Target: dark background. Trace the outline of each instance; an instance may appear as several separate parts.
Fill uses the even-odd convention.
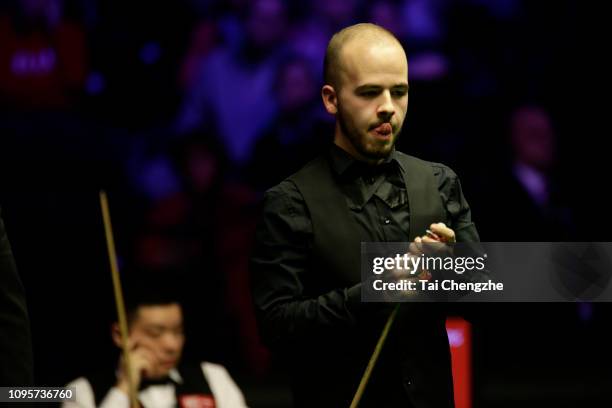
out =
[[[187,356],[224,363],[243,387],[251,406],[285,406],[288,385],[257,338],[248,288],[248,257],[262,193],[305,163],[332,139],[332,118],[323,113],[319,97],[323,53],[330,36],[341,27],[360,21],[377,22],[397,34],[409,55],[410,105],[398,149],[420,157],[449,164],[459,175],[483,241],[609,241],[609,223],[603,132],[594,127],[597,101],[582,94],[597,77],[593,54],[584,47],[597,37],[582,39],[594,10],[584,10],[577,1],[393,0],[374,1],[186,0],[168,3],[83,0],[11,0],[0,5],[0,204],[28,300],[34,345],[36,381],[40,385],[62,385],[96,365],[117,359],[109,336],[114,304],[98,197],[99,189],[107,189],[124,280],[144,270],[153,279],[168,279],[182,288],[188,327]],[[600,406],[611,401],[612,362],[607,329],[611,311],[608,303],[470,305],[474,334],[474,405],[478,407],[535,406]],[[548,193],[541,203],[520,186],[512,170],[519,158],[517,139],[526,143]]]

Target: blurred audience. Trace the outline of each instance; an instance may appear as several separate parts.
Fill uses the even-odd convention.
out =
[[[84,28],[78,22],[68,20],[64,15],[63,0],[20,0],[14,3],[10,14],[0,15],[0,88],[0,107],[5,110],[63,110],[75,108],[83,91],[88,66],[87,43]]]
[[[306,163],[332,136],[329,119],[321,110],[322,60],[329,37],[341,27],[360,21],[374,21],[396,34],[409,52],[410,106],[397,148],[461,168],[477,225],[485,241],[565,240],[577,237],[575,230],[594,230],[592,200],[574,200],[566,189],[579,184],[582,173],[562,153],[562,146],[573,151],[575,134],[585,134],[567,119],[573,116],[563,83],[571,76],[557,68],[566,65],[576,2],[548,4],[509,0],[494,2],[482,0],[315,0],[311,2],[272,0],[183,0],[171,4],[112,0],[11,0],[0,4],[0,130],[4,142],[0,150],[0,189],[30,191],[31,205],[51,208],[32,219],[29,206],[23,211],[34,232],[43,229],[37,254],[67,254],[57,276],[81,277],[89,243],[100,239],[95,217],[99,210],[93,192],[102,187],[111,189],[117,223],[115,227],[123,263],[146,268],[181,282],[185,318],[198,321],[189,337],[195,360],[218,361],[251,375],[265,375],[271,367],[268,355],[257,338],[248,286],[247,264],[261,193]],[[45,278],[51,294],[30,300],[40,309],[60,295],[69,300],[75,291],[103,291],[96,285],[82,289],[79,284]],[[66,375],[74,376],[76,361],[60,366],[42,363],[37,375],[50,385]],[[29,257],[25,268],[32,281],[50,268],[44,257]],[[54,357],[63,344],[38,342],[35,354]],[[43,186],[54,192],[53,205],[37,196]],[[594,308],[592,321],[605,316]],[[585,152],[590,152],[589,141],[580,141]],[[46,318],[41,311],[33,327]],[[57,228],[64,217],[69,228]],[[528,100],[540,101],[540,105],[524,104]],[[500,206],[489,206],[493,196]],[[55,217],[44,226],[43,217]]]
[[[310,160],[314,159],[323,146],[330,143],[333,132],[333,124],[321,107],[318,83],[306,59],[297,56],[286,59],[280,66],[276,76],[274,94],[279,111],[270,121],[258,140],[253,152],[253,158],[245,175],[250,184],[258,190],[263,192],[300,168]]]
[[[182,133],[199,130],[209,133],[217,132],[231,162],[234,166],[241,166],[247,163],[251,156],[256,139],[263,126],[274,116],[277,108],[272,97],[274,73],[283,51],[282,42],[286,33],[287,13],[284,2],[280,0],[256,0],[252,2],[245,18],[241,41],[236,47],[226,44],[221,45],[204,59],[192,89],[189,90],[178,119],[178,131]]]

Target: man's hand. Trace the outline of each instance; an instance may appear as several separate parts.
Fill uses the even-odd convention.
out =
[[[421,254],[437,256],[447,256],[452,255],[452,246],[456,241],[455,233],[452,229],[447,227],[444,223],[436,223],[431,224],[427,234],[420,237],[416,237],[413,243],[410,244],[409,249],[410,253],[416,256],[420,256]]]
[[[140,386],[143,376],[148,376],[152,374],[156,362],[156,358],[152,351],[142,346],[140,346],[132,340],[130,340],[128,346],[130,350],[129,354],[131,374],[131,379],[136,391]],[[126,360],[122,353],[119,364],[119,372],[117,386],[120,390],[129,395],[129,383],[127,371]]]
[[[409,246],[407,254],[408,258],[419,258],[423,254],[431,256],[447,256],[452,255],[452,244],[456,242],[455,232],[443,223],[435,223],[430,225],[430,229],[426,235],[416,238]],[[422,280],[428,280],[432,279],[432,273],[423,267],[419,261],[417,270],[406,269],[402,268],[391,270],[388,277],[391,282],[411,281],[416,284]],[[417,296],[418,290],[399,291],[395,294],[405,298]]]
[[[456,236],[454,230],[448,227],[443,223],[435,223],[430,225],[430,229],[437,237],[440,241],[448,244],[452,244],[456,243]]]
[[[392,269],[391,274],[392,279],[396,281],[407,280],[411,280],[415,281],[422,280],[428,280],[431,276],[428,271],[419,266],[416,270],[412,269]],[[411,258],[417,258],[418,256],[408,251],[407,257],[411,262]]]

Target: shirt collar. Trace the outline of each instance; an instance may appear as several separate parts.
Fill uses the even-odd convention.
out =
[[[140,388],[141,390],[153,385],[165,385],[174,383],[175,384],[183,384],[183,379],[179,372],[175,367],[169,371],[168,376],[161,379],[156,380],[152,380],[144,378],[141,381]],[[119,372],[117,369],[116,374],[117,378],[119,378]]]
[[[183,380],[180,374],[176,368],[174,368],[169,372],[169,376],[175,383],[182,384],[183,382]]]
[[[330,163],[333,170],[337,175],[341,176],[345,174],[347,170],[357,164],[367,165],[352,156],[343,149],[334,143],[332,143],[329,151]],[[393,146],[391,153],[383,161],[380,165],[388,165],[391,163],[396,163],[403,170],[405,170],[401,162],[398,158],[398,153]]]

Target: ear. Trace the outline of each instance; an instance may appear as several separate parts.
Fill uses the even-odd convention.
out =
[[[327,84],[322,87],[321,94],[322,98],[326,111],[330,114],[335,115],[338,111],[338,100],[336,90],[330,85]]]
[[[111,333],[112,339],[115,345],[120,348],[122,347],[122,343],[120,331],[118,323],[113,323],[111,327]]]

